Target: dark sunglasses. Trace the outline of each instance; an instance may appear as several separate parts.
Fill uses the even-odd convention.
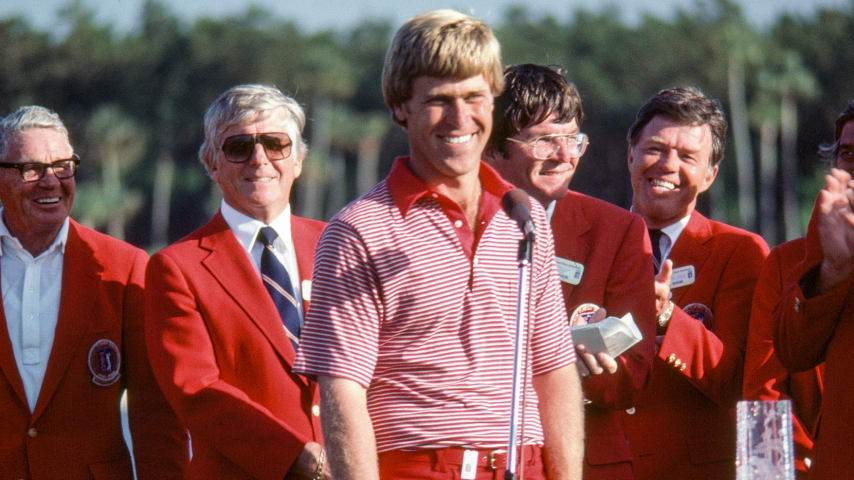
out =
[[[32,162],[18,163],[0,162],[0,168],[13,168],[19,171],[23,182],[35,182],[41,180],[49,167],[58,179],[67,179],[75,176],[80,159],[75,153],[71,158],[59,160],[49,163]]]
[[[290,137],[284,133],[272,132],[274,133],[262,133],[257,135],[243,134],[231,136],[225,139],[221,147],[227,161],[234,163],[242,163],[249,160],[255,148],[255,145],[260,143],[263,147],[268,159],[272,161],[287,159],[291,155],[292,143]]]

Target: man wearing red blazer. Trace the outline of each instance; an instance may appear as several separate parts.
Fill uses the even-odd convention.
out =
[[[146,278],[146,337],[154,372],[167,398],[191,432],[193,455],[187,477],[197,479],[237,479],[328,478],[320,428],[318,399],[314,382],[292,372],[301,319],[308,305],[314,250],[324,224],[290,215],[289,196],[293,181],[299,176],[306,149],[301,134],[306,120],[300,105],[272,86],[249,84],[229,88],[208,109],[204,118],[205,140],[198,154],[211,178],[224,194],[220,211],[203,227],[151,257]],[[274,261],[285,278],[277,279],[266,269]],[[290,324],[289,310],[297,315],[297,324]],[[277,306],[278,299],[291,303],[287,307]],[[266,232],[274,232],[268,244]]]
[[[653,250],[664,278],[656,287],[662,306],[657,316],[657,350],[651,381],[634,406],[623,415],[635,461],[635,476],[639,479],[688,478],[693,480],[734,478],[735,426],[733,410],[741,394],[744,353],[751,301],[760,267],[769,249],[759,236],[703,217],[695,208],[698,194],[707,190],[715,179],[725,146],[726,122],[719,102],[690,87],[663,89],[642,108],[628,134],[628,163],[633,191],[633,210],[644,218],[653,238]],[[672,299],[663,294],[669,286]]]
[[[854,169],[854,101],[837,121],[836,142],[833,147],[836,167],[825,178],[825,187],[818,195],[807,235],[804,258],[795,268],[775,313],[776,333],[774,345],[779,361],[791,372],[809,371],[824,362],[825,370],[819,425],[816,429],[815,458],[810,473],[810,479],[851,478],[854,474],[854,458],[849,454],[854,440],[854,424],[851,420],[850,407],[854,391],[854,383],[851,379],[851,348],[854,343],[854,287],[854,192],[850,174]]]
[[[600,320],[607,314],[621,316],[630,312],[645,339],[615,359],[602,352],[597,358],[587,353],[583,345],[575,345],[592,374],[582,384],[585,397],[585,451],[584,478],[608,480],[633,479],[632,454],[622,426],[621,411],[632,406],[648,379],[654,353],[655,323],[655,303],[652,253],[644,222],[639,216],[602,201],[567,189],[587,145],[587,136],[579,131],[584,116],[580,97],[575,87],[564,78],[561,72],[547,66],[524,64],[505,68],[505,89],[495,102],[493,131],[485,158],[503,177],[541,202],[551,215],[556,258],[568,315],[574,325]]]
[[[188,459],[187,434],[155,383],[148,363],[143,336],[143,283],[147,255],[141,250],[78,224],[69,218],[75,191],[75,176],[79,161],[69,142],[68,132],[57,114],[39,105],[20,108],[0,122],[0,283],[2,290],[0,314],[0,477],[38,480],[108,478],[132,480],[134,475],[130,456],[122,434],[120,399],[126,389],[137,479],[180,479]]]
[[[799,478],[806,478],[811,464],[824,382],[824,363],[820,362],[810,368],[789,372],[782,363],[773,345],[778,326],[774,314],[786,284],[792,282],[798,266],[806,254],[806,238],[802,237],[780,245],[772,249],[762,269],[754,297],[745,363],[744,386],[743,398],[762,400],[792,399],[794,411],[793,425],[796,454],[796,467]],[[854,175],[854,101],[837,117],[835,124],[835,139],[833,143],[821,146],[819,152],[834,167],[843,169]]]
[[[813,454],[815,428],[817,424],[823,389],[823,364],[801,372],[789,373],[781,363],[773,347],[773,341],[777,328],[774,318],[774,311],[780,300],[785,284],[789,281],[797,266],[804,258],[806,243],[803,237],[782,244],[772,249],[761,269],[753,299],[745,358],[743,392],[744,399],[771,401],[790,399],[793,404],[793,436],[796,454],[795,463],[798,478],[806,479]]]

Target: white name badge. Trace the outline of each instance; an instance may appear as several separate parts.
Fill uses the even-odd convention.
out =
[[[559,257],[556,257],[556,263],[561,281],[573,285],[577,285],[580,283],[584,270],[584,265],[580,263],[567,259]]]
[[[680,267],[673,269],[671,277],[671,289],[673,289],[693,284],[696,280],[695,269],[693,265],[686,266]]]

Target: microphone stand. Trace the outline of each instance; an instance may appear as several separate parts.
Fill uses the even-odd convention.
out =
[[[516,332],[514,358],[513,381],[511,399],[511,416],[508,446],[507,464],[504,476],[505,480],[517,480],[516,472],[518,451],[516,439],[519,420],[519,400],[521,379],[526,373],[522,371],[523,355],[522,348],[526,343],[522,334],[524,321],[527,316],[527,312],[529,284],[528,268],[532,260],[532,248],[534,240],[533,229],[524,232],[523,239],[519,241],[517,260],[519,267],[516,318]]]

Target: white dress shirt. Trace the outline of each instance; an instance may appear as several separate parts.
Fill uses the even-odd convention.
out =
[[[273,250],[276,257],[284,266],[287,271],[297,299],[302,298],[297,264],[294,245],[292,240],[290,218],[290,205],[268,225],[256,219],[250,217],[236,210],[223,200],[221,204],[221,214],[241,245],[249,256],[252,263],[260,278],[260,264],[263,245],[258,239],[258,233],[262,227],[271,226],[279,236],[273,244]],[[302,302],[297,302],[301,318],[303,317]]]
[[[668,258],[673,246],[690,220],[690,213],[689,215],[672,224],[660,229],[663,234],[659,240],[659,244],[661,255],[661,261],[663,262]]]
[[[31,413],[36,404],[54,341],[61,297],[64,251],[70,222],[66,218],[54,241],[46,250],[34,258],[9,231],[4,222],[0,220],[0,280],[4,313],[15,359],[23,384]]]

